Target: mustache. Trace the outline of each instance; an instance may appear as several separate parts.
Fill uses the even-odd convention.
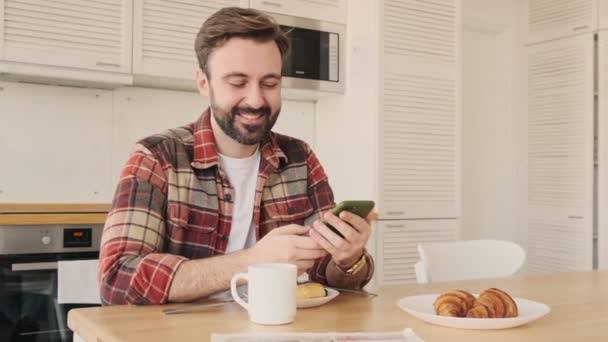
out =
[[[271,108],[267,106],[263,106],[258,108],[248,107],[250,106],[245,106],[243,107],[234,107],[231,111],[233,115],[236,115],[240,113],[247,113],[258,114],[266,116],[269,116],[271,113]]]

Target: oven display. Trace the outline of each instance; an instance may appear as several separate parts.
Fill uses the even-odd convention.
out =
[[[64,228],[63,248],[92,247],[92,228]]]

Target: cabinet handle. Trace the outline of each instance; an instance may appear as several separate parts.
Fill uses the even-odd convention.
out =
[[[387,215],[403,215],[406,213],[403,211],[391,211],[387,212]]]
[[[588,28],[588,25],[584,25],[582,26],[574,27],[573,30],[576,31],[583,30]]]
[[[97,67],[98,66],[107,67],[113,67],[120,68],[121,66],[121,65],[116,63],[112,63],[100,62],[96,62]]]
[[[385,227],[390,228],[405,228],[405,226],[404,225],[394,224],[389,224]]]
[[[49,270],[53,270],[57,269],[57,262],[42,262],[38,263],[16,263],[12,265],[11,270],[14,271],[28,271]]]
[[[568,215],[568,218],[571,219],[581,219],[585,218],[583,216],[575,215]]]
[[[282,4],[280,3],[268,1],[262,1],[262,4],[265,5],[275,7],[282,8]]]

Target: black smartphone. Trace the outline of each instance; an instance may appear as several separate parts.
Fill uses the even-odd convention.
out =
[[[336,206],[332,212],[335,215],[339,217],[339,214],[343,211],[347,211],[352,213],[360,217],[365,218],[371,212],[375,205],[374,201],[364,200],[349,200],[341,202]],[[323,223],[340,237],[344,238],[344,236],[334,227],[326,222]]]

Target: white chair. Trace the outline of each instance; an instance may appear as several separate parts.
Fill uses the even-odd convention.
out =
[[[420,261],[416,263],[414,267],[418,284],[422,283],[503,277],[514,275],[523,265],[526,258],[526,254],[522,247],[512,242],[497,240],[466,240],[440,243],[417,244],[420,257]]]

